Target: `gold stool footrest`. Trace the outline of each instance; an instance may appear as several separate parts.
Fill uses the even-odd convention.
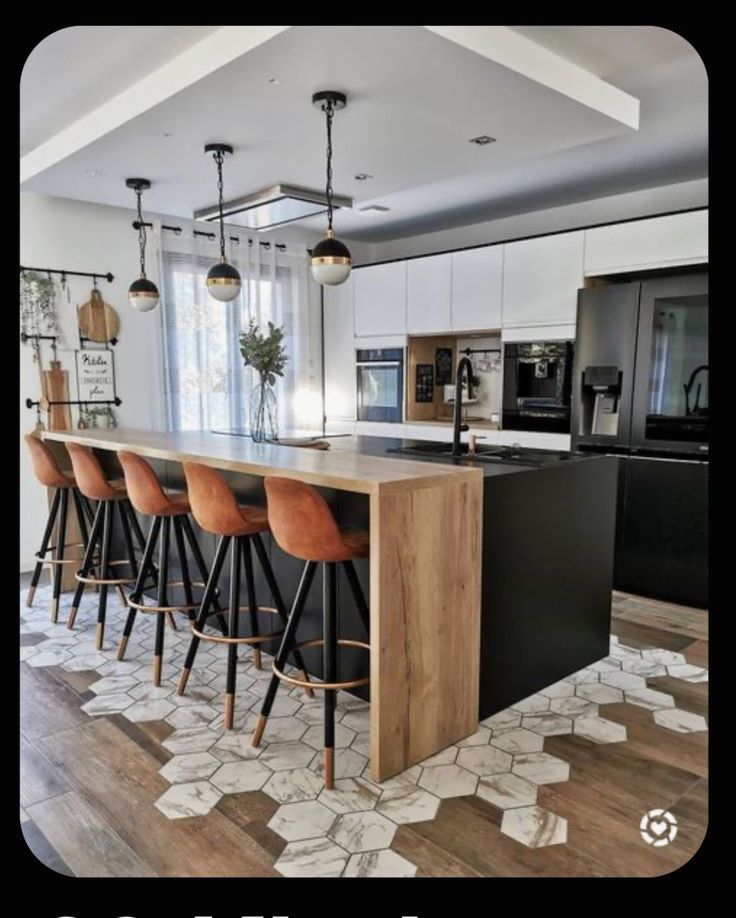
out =
[[[35,556],[37,560],[44,564],[54,565],[67,564],[79,564],[80,558],[67,558],[63,559],[51,558],[46,558],[41,556],[40,552],[36,552]],[[64,550],[79,548],[86,548],[84,543],[78,542],[80,543],[69,543],[64,546]],[[54,545],[47,548],[46,553],[56,551],[57,546]]]
[[[112,579],[104,579],[91,576],[82,577],[78,571],[75,575],[76,580],[86,584],[116,586],[126,584],[135,583],[136,579],[132,577]],[[126,565],[130,564],[129,560],[114,560],[108,562],[108,566]],[[99,568],[99,564],[94,566]]]
[[[191,629],[192,633],[202,640],[226,644],[248,644],[256,646],[269,641],[280,638],[283,634],[283,630],[265,635],[246,637],[226,637],[222,635],[212,634],[201,631],[197,628],[195,623],[191,623]],[[221,614],[226,614],[230,611],[226,608],[219,608],[209,612],[207,618]],[[272,607],[267,607],[259,606],[257,612],[266,612],[270,614],[278,614],[278,610]],[[239,606],[239,612],[250,612],[250,606]]]
[[[274,660],[271,671],[281,680],[297,687],[327,690],[343,690],[366,685],[370,681],[368,677],[354,680],[330,683],[323,682],[319,683],[305,681],[288,675],[278,669]],[[370,645],[361,641],[346,639],[337,639],[338,646],[356,647],[370,651]],[[321,638],[295,644],[289,653],[304,648],[323,646],[325,642]]]
[[[164,613],[181,612],[185,613],[199,608],[200,603],[183,604],[168,606],[164,606],[146,605],[141,602],[132,602],[129,597],[127,604],[129,607],[145,613]],[[184,582],[180,580],[176,581],[167,581],[167,588],[184,587]],[[205,588],[206,584],[200,581],[191,581],[191,586],[196,587]]]

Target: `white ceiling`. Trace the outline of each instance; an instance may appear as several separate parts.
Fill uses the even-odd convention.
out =
[[[348,238],[382,240],[584,199],[705,176],[707,161],[707,80],[701,60],[685,40],[659,27],[516,27],[521,34],[642,100],[641,129],[634,132],[604,115],[420,27],[292,27],[43,170],[22,186],[33,191],[131,207],[131,192],[123,187],[126,175],[144,175],[155,183],[144,200],[148,210],[185,217],[214,200],[214,168],[201,151],[205,142],[222,141],[235,145],[237,154],[225,164],[226,197],[237,197],[281,181],[318,188],[324,181],[324,121],[309,102],[312,91],[331,87],[348,92],[349,107],[335,116],[335,192],[354,197],[357,207],[376,202],[392,209],[375,217],[343,210],[336,219],[337,230]],[[202,38],[215,27],[174,27],[155,35],[162,27],[125,27],[105,54],[105,35],[95,35],[93,56],[84,54],[92,31],[118,33],[117,27],[73,27],[51,36],[34,50],[22,75],[22,148],[31,149],[126,87],[125,59],[133,52],[135,38],[153,50],[146,59],[152,70]],[[483,132],[499,138],[496,144],[476,148],[467,139]],[[72,77],[63,62],[84,56],[84,68]],[[53,107],[44,99],[50,83],[58,83]],[[362,184],[352,177],[361,171],[375,176]],[[323,219],[316,218],[302,225],[321,228]]]

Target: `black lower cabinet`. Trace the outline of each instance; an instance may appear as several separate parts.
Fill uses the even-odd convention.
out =
[[[622,459],[622,487],[619,492],[619,519],[615,585],[620,590],[698,607],[708,607],[708,463],[693,461],[630,457]]]

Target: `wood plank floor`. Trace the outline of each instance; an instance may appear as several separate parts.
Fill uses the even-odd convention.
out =
[[[279,804],[261,791],[224,795],[207,816],[171,820],[153,806],[169,785],[158,772],[171,755],[161,744],[172,729],[164,722],[135,724],[118,714],[91,718],[79,709],[92,695],[87,688],[99,675],[21,664],[21,819],[24,838],[36,857],[55,871],[73,876],[279,876],[274,866],[287,842],[267,826]],[[418,866],[417,876],[657,876],[673,871],[690,859],[703,839],[707,822],[707,732],[678,733],[653,724],[651,711],[625,703],[607,705],[602,715],[627,727],[627,742],[596,745],[579,735],[546,736],[544,750],[570,763],[570,781],[540,786],[538,804],[568,821],[567,843],[529,849],[499,830],[503,812],[475,795],[442,800],[434,819],[400,826],[390,848]],[[660,647],[682,653],[689,663],[707,667],[707,612],[614,593],[613,633],[631,647]],[[657,806],[671,811],[679,822],[676,842],[658,849],[644,844],[638,829],[642,814]],[[698,714],[707,714],[707,683],[691,683],[665,676],[649,680],[649,686],[673,695],[678,706]],[[24,645],[33,643],[34,635],[22,635]]]

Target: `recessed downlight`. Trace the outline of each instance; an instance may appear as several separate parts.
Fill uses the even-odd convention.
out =
[[[482,146],[497,142],[495,138],[489,135],[484,134],[470,139],[469,143],[470,142],[476,145]]]
[[[382,213],[389,212],[390,208],[386,206],[377,204],[373,204],[362,207],[357,208],[358,211],[364,213]]]
[[[280,82],[279,78],[275,77],[271,77],[268,79],[268,83],[272,85],[278,85],[281,83]]]
[[[362,172],[355,175],[354,178],[357,181],[366,181],[372,179],[373,175]]]

